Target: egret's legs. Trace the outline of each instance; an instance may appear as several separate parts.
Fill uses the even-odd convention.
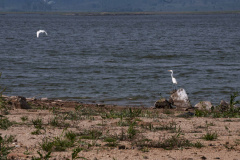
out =
[[[172,86],[172,91],[175,92],[177,91],[176,86],[174,83]]]

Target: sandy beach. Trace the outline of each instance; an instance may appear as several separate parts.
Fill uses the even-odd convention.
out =
[[[131,160],[148,159],[154,160],[165,159],[189,160],[202,159],[230,159],[235,160],[239,159],[240,151],[240,118],[220,118],[188,116],[189,111],[179,111],[175,109],[159,109],[136,107],[133,108],[127,107],[99,104],[83,104],[76,102],[42,99],[44,100],[32,99],[27,99],[27,103],[32,109],[27,109],[5,108],[12,105],[10,101],[2,101],[2,106],[1,110],[2,114],[0,131],[2,139],[1,143],[6,147],[7,152],[0,151],[2,157],[6,156],[9,159],[44,159],[78,159],[101,160],[122,160],[127,159]]]

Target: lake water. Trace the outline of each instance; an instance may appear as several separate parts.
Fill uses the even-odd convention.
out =
[[[208,100],[215,104],[219,104],[220,100],[229,100],[231,92],[240,91],[240,14],[232,14],[192,15],[188,14],[170,15],[130,15],[108,16],[77,16],[55,15],[21,14],[6,14],[0,16],[0,71],[2,75],[0,85],[6,87],[5,95],[19,95],[27,97],[43,97],[74,100],[86,103],[101,103],[134,106],[134,105],[153,106],[154,102],[161,96],[168,99],[172,88],[171,75],[167,70],[172,69],[178,82],[177,87],[186,90],[193,105],[201,100]],[[47,30],[48,36],[42,34],[37,39],[36,32],[40,29]]]

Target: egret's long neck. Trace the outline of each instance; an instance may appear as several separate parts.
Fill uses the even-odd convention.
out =
[[[173,79],[173,72],[171,72],[171,76]]]

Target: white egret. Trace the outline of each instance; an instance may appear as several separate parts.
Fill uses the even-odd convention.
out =
[[[177,81],[176,78],[173,77],[173,70],[167,70],[172,73],[171,74],[172,82],[174,86],[177,85]],[[176,90],[176,89],[175,88],[175,90]]]
[[[41,30],[37,31],[36,35],[37,33],[37,38],[38,38],[40,33],[45,33],[47,36],[47,32],[44,30]]]

